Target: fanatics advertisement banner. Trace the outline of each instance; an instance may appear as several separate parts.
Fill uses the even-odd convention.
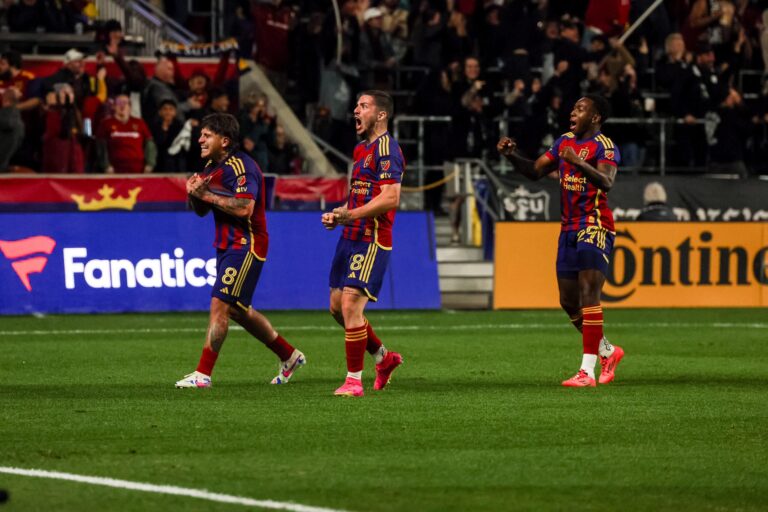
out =
[[[64,213],[0,214],[0,314],[104,313],[113,312],[204,311],[208,309],[211,289],[216,273],[216,250],[213,246],[214,228],[212,216],[200,218],[190,212],[78,212]],[[307,309],[328,310],[328,273],[341,230],[328,231],[320,224],[320,212],[267,212],[270,237],[267,259],[254,295],[253,306],[257,309]],[[395,223],[393,252],[378,302],[370,306],[382,309],[440,309],[440,298],[432,216],[422,212],[399,212]]]
[[[768,223],[743,222],[723,223],[628,222],[619,224],[601,301],[608,307],[768,307]],[[559,308],[555,266],[560,225],[556,223],[524,222],[504,222],[496,224],[496,242],[494,292],[494,308]]]

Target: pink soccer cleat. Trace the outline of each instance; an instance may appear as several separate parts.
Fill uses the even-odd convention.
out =
[[[599,378],[599,384],[607,384],[613,381],[615,376],[615,370],[624,355],[624,350],[620,347],[614,344],[614,353],[609,357],[600,357],[601,371]]]
[[[334,393],[337,396],[360,397],[364,395],[364,392],[361,380],[352,378],[353,377],[347,377],[343,385],[337,389]]]
[[[573,377],[569,379],[562,382],[562,385],[566,387],[595,387],[596,383],[595,379],[589,376],[586,371],[582,370],[578,370],[580,371]]]
[[[390,381],[392,372],[400,365],[402,364],[403,360],[402,356],[398,353],[389,351],[384,357],[381,363],[376,364],[376,377],[373,388],[375,390],[382,390]]]

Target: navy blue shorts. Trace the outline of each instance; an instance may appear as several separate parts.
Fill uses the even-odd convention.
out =
[[[246,250],[217,250],[217,272],[216,281],[213,286],[211,296],[246,310],[251,304],[253,295],[261,273],[264,262],[252,253]]]
[[[329,284],[331,288],[338,288],[351,287],[358,288],[364,291],[371,301],[376,301],[383,282],[384,275],[387,268],[391,250],[384,249],[374,243],[369,242],[348,240],[342,237],[338,242],[330,273]]]
[[[579,231],[562,231],[559,238],[556,268],[558,277],[569,279],[577,279],[579,271],[591,269],[597,269],[606,276],[608,269],[615,237],[614,233],[598,226],[589,226]]]

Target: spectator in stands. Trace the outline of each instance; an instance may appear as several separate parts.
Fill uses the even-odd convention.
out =
[[[643,198],[644,206],[640,214],[636,220],[639,221],[662,222],[676,221],[677,220],[672,209],[667,205],[667,194],[665,189],[661,183],[657,182],[651,182],[644,187]]]
[[[446,32],[447,14],[427,0],[421,0],[418,4],[416,17],[411,36],[411,41],[413,45],[413,52],[414,64],[428,67],[433,70],[439,70],[443,63],[443,43]]]
[[[142,92],[142,104],[141,108],[143,117],[150,121],[154,121],[158,114],[160,104],[166,100],[172,100],[176,102],[183,96],[176,85],[174,67],[172,60],[165,56],[159,56],[156,63],[154,75],[147,83]],[[178,117],[182,118],[180,112]],[[194,105],[188,104],[190,107]]]
[[[268,148],[275,143],[275,123],[273,119],[269,114],[267,110],[267,102],[266,97],[261,96],[252,104],[247,106],[240,120],[240,132],[243,138],[242,144],[243,148],[257,163],[263,172],[271,172],[272,170],[270,165]]]
[[[669,113],[676,117],[682,118],[685,114],[684,95],[685,86],[688,81],[692,59],[692,55],[687,52],[683,36],[679,33],[670,33],[665,40],[665,55],[656,62],[655,68],[657,87],[670,92],[670,108]]]
[[[718,123],[714,135],[715,143],[711,150],[711,164],[709,169],[713,172],[735,174],[742,178],[747,178],[748,172],[745,161],[746,142],[751,132],[750,115],[744,106],[742,97],[734,88],[730,88],[728,94],[721,104],[717,111]]]
[[[523,139],[526,143],[526,148],[530,155],[536,155],[551,148],[557,138],[566,131],[570,110],[564,107],[562,90],[547,84],[537,95],[536,105],[532,108],[530,117],[526,119],[525,124],[526,128]]]
[[[253,4],[252,11],[255,27],[256,54],[254,58],[265,70],[269,78],[278,90],[285,90],[287,86],[287,74],[290,58],[288,51],[289,47],[289,36],[296,26],[297,17],[296,12],[292,6],[283,4],[282,0],[273,0],[269,2],[258,2]]]
[[[222,89],[214,89],[210,91],[210,110],[214,113],[229,113],[231,105],[231,101],[227,92]]]
[[[446,27],[442,50],[443,54],[441,61],[446,64],[454,62],[461,62],[472,53],[472,41],[469,35],[466,16],[458,10],[455,10],[450,13]]]
[[[717,23],[712,26],[709,33],[709,40],[715,54],[715,59],[723,72],[723,78],[726,79],[731,76],[737,76],[740,69],[751,59],[752,49],[744,28],[736,15],[736,8],[732,2],[727,0],[721,0],[719,3],[722,14]]]
[[[620,36],[629,21],[630,9],[630,0],[590,0],[584,17],[586,29],[585,38],[588,44],[592,34],[597,35],[602,35],[609,38]]]
[[[152,172],[156,163],[156,147],[153,141],[152,136],[146,124],[141,118],[131,117],[130,97],[122,93],[115,98],[115,110],[113,116],[102,121],[96,136],[99,167],[108,174],[135,174]]]
[[[23,65],[21,54],[12,50],[0,54],[0,96],[7,88],[15,88],[19,93],[15,107],[21,114],[25,127],[23,140],[21,146],[12,157],[11,163],[34,169],[39,168],[42,136],[43,132],[43,124],[39,109],[42,103],[40,97],[40,80],[35,78],[34,74],[26,70],[22,69]]]
[[[480,28],[478,36],[478,46],[481,64],[486,69],[492,67],[503,67],[502,57],[507,46],[508,32],[508,28],[502,24],[502,19],[504,15],[503,7],[494,3],[485,7],[484,11],[483,22]]]
[[[11,50],[5,52],[0,55],[0,93],[4,89],[12,87],[19,91],[18,102],[16,108],[21,111],[31,110],[37,108],[41,103],[40,98],[30,94],[30,86],[35,77],[33,73],[22,69],[22,58],[20,53],[16,51]]]
[[[155,171],[165,173],[186,172],[187,151],[179,149],[175,154],[170,154],[169,149],[176,140],[185,124],[178,119],[176,103],[172,100],[165,100],[160,104],[159,114],[157,118],[150,126],[153,141],[157,149],[157,159],[155,167]]]
[[[701,43],[710,41],[710,30],[714,28],[719,23],[724,11],[720,8],[720,2],[712,2],[709,0],[692,0],[690,10],[687,18],[683,25],[682,32],[687,46],[693,48]]]
[[[407,52],[408,48],[409,29],[408,24],[408,11],[400,6],[400,0],[383,0],[378,7],[382,12],[383,17],[382,22],[382,29],[389,39],[395,54],[395,58],[398,63],[402,62]]]
[[[220,88],[224,85],[229,65],[231,51],[225,51],[221,53],[215,74],[212,81],[203,68],[194,68],[187,79],[183,73],[181,67],[178,63],[175,56],[171,55],[167,57],[172,61],[174,70],[174,83],[177,91],[182,91],[186,99],[179,107],[184,117],[193,117],[202,119],[200,110],[209,105],[211,91]]]
[[[0,93],[0,173],[8,169],[11,157],[21,145],[24,135],[24,124],[22,120],[20,111],[17,107],[17,102],[20,97],[20,92],[15,88],[7,88]]]
[[[464,157],[482,157],[493,137],[491,122],[493,116],[492,105],[492,91],[489,91],[484,80],[480,80],[480,64],[478,58],[470,57],[464,60],[464,78],[454,84],[452,94],[456,107],[454,133],[457,138],[456,142],[457,156]]]
[[[71,84],[58,82],[54,86],[54,90],[47,93],[44,106],[46,113],[46,125],[43,137],[42,165],[41,171],[45,173],[83,173],[85,169],[84,151],[80,143],[80,137],[82,133],[82,122],[79,110],[77,106],[75,92]]]
[[[572,20],[561,23],[560,36],[554,47],[554,75],[547,84],[558,87],[562,92],[565,105],[573,105],[581,96],[581,83],[585,76],[583,65],[586,59],[586,50],[580,46],[580,37],[578,27]]]
[[[282,125],[278,123],[275,127],[275,131],[273,143],[269,145],[268,152],[269,172],[276,174],[301,174],[301,160],[298,146],[289,140]]]
[[[74,93],[75,103],[78,109],[81,109],[86,98],[96,93],[95,83],[85,71],[85,67],[84,63],[85,55],[73,47],[65,53],[63,59],[63,66],[55,73],[44,80],[43,90],[45,94],[55,91],[56,84],[69,84]]]
[[[622,43],[619,42],[618,38],[610,38],[609,43],[610,49],[603,59],[601,65],[607,72],[610,78],[610,87],[612,90],[616,88],[620,79],[624,76],[627,66],[634,68],[636,64],[635,59]]]
[[[390,43],[388,36],[382,31],[383,13],[381,9],[373,7],[366,10],[363,15],[364,23],[360,36],[359,59],[359,67],[361,71],[361,88],[366,89],[380,89],[387,90],[391,89],[393,83],[390,71],[397,63],[394,50]]]
[[[680,144],[680,149],[679,153],[682,165],[701,167],[705,165],[707,154],[707,138],[705,128],[699,121],[716,110],[728,93],[727,85],[722,82],[715,69],[715,56],[711,46],[702,42],[697,48],[695,59],[683,89],[682,99],[685,114],[683,119],[686,124],[678,129],[678,140]]]
[[[633,67],[627,63],[623,73],[616,82],[606,68],[601,69],[597,86],[593,91],[604,96],[609,102],[612,118],[617,119],[643,118],[645,114],[643,108],[643,99],[637,87],[637,75]],[[647,126],[639,123],[622,123],[611,123],[607,131],[610,136],[621,149],[622,164],[626,167],[639,167],[643,165],[645,157],[645,142],[648,138]]]

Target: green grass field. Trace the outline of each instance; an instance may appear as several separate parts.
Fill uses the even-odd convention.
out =
[[[606,310],[606,335],[627,351],[613,384],[590,389],[563,389],[558,383],[573,374],[581,361],[581,339],[560,311],[371,313],[370,318],[386,345],[404,354],[405,362],[384,392],[372,392],[372,361],[366,360],[366,396],[360,399],[337,398],[331,394],[344,378],[343,334],[326,313],[269,313],[277,329],[307,354],[308,364],[288,386],[269,386],[277,368],[275,356],[241,330],[231,331],[213,376],[212,390],[176,390],[173,383],[196,366],[206,321],[204,314],[24,317],[0,318],[0,466],[54,471],[198,489],[250,498],[353,511],[603,510],[608,511],[768,511],[768,316],[765,310],[612,310]],[[11,495],[0,511],[228,511],[249,509],[241,505],[0,473],[0,487]]]

